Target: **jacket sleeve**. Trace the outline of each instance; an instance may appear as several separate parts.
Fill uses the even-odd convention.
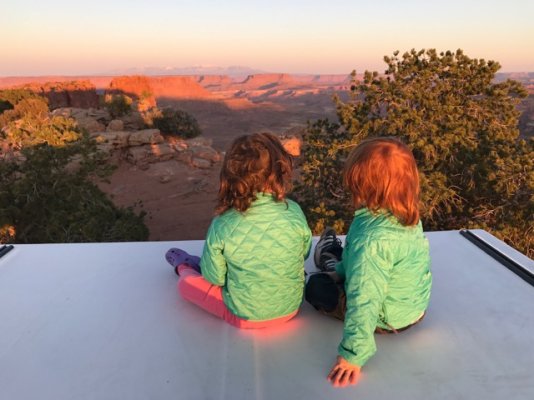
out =
[[[227,264],[223,255],[224,243],[217,235],[216,220],[214,218],[208,230],[207,238],[206,238],[200,263],[202,275],[209,282],[217,286],[224,286],[226,282]]]
[[[338,348],[338,353],[349,362],[362,367],[376,351],[376,346],[374,338],[374,333],[385,296],[392,266],[385,248],[377,241],[368,241],[357,245],[348,259],[343,262],[345,269],[345,285],[347,306],[344,327],[343,338]]]
[[[312,234],[305,220],[304,223],[304,227],[305,231],[304,236],[304,250],[303,254],[304,256],[304,260],[305,260],[309,257],[311,249],[312,239]]]
[[[296,218],[299,229],[303,236],[303,256],[305,261],[309,257],[311,249],[312,239],[312,233],[309,227],[305,216],[300,206],[295,202],[289,200],[293,214]]]
[[[338,262],[335,266],[335,270],[337,274],[342,281],[345,281],[345,269],[343,259],[342,260]]]

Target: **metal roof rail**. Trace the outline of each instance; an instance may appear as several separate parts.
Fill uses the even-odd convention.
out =
[[[467,229],[461,229],[459,232],[461,235],[497,261],[513,272],[534,287],[534,272],[530,270],[525,266],[517,262],[471,231]]]

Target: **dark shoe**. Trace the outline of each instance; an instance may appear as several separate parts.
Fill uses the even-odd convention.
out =
[[[316,267],[320,269],[321,259],[322,254],[326,252],[335,257],[339,262],[341,259],[341,255],[343,249],[341,245],[341,240],[337,238],[334,228],[327,227],[321,236],[315,248],[314,253],[314,260]]]
[[[330,275],[323,273],[316,273],[309,278],[305,288],[305,300],[309,303],[317,310],[326,315],[332,316],[337,319],[344,320],[346,309],[346,299],[343,285],[334,281]]]

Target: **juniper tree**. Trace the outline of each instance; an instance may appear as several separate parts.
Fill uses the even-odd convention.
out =
[[[384,136],[397,136],[412,149],[421,173],[422,201],[422,220],[426,230],[438,230],[469,228],[486,229],[528,255],[533,256],[534,216],[534,143],[532,139],[526,141],[519,138],[517,104],[527,93],[519,82],[510,79],[500,83],[494,83],[495,74],[500,68],[499,62],[471,59],[461,51],[438,53],[434,49],[406,52],[400,57],[398,52],[384,58],[387,68],[384,74],[366,71],[361,82],[357,80],[354,72],[350,100],[345,102],[335,97],[338,120],[337,124],[323,119],[310,125],[305,136],[305,147],[302,174],[296,186],[297,195],[303,204],[313,230],[317,233],[328,224],[343,230],[352,218],[349,198],[342,188],[341,177],[344,160],[350,149],[367,137]]]
[[[20,243],[147,240],[148,230],[143,221],[144,213],[138,214],[131,208],[118,208],[94,183],[109,176],[112,170],[96,147],[96,143],[85,133],[78,130],[73,119],[49,115],[46,101],[41,97],[15,96],[10,92],[8,98],[11,106],[0,115],[0,142],[2,149],[0,160],[0,242],[13,241]]]

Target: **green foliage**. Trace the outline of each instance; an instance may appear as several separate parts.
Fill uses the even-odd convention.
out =
[[[297,185],[297,193],[316,233],[321,226],[342,220],[348,223],[351,219],[349,196],[342,191],[341,176],[344,160],[351,148],[367,137],[394,136],[401,138],[414,152],[421,174],[422,200],[422,217],[425,228],[431,230],[458,229],[464,227],[486,229],[528,255],[533,256],[534,216],[534,142],[519,139],[517,103],[527,94],[519,82],[510,80],[500,83],[493,83],[494,76],[500,67],[496,62],[468,58],[461,50],[439,54],[434,50],[411,51],[399,56],[397,51],[392,57],[384,57],[388,69],[382,77],[376,72],[366,72],[362,82],[354,80],[348,103],[335,98],[340,125],[321,120],[310,126],[305,138],[306,144],[302,176]],[[324,211],[317,213],[316,206],[324,203]]]
[[[131,98],[125,95],[121,94],[116,94],[114,95],[108,94],[104,96],[104,106],[110,114],[112,118],[117,118],[131,113],[132,109],[132,104],[133,102]]]
[[[145,111],[140,113],[146,127],[151,128],[155,126],[154,123],[154,119],[161,118],[163,115],[161,111],[158,107],[152,107],[150,108],[149,108]]]
[[[295,185],[295,191],[306,214],[312,230],[316,234],[320,234],[326,226],[337,226],[336,232],[343,232],[350,220],[346,215],[346,211],[350,207],[342,187],[342,169],[347,152],[345,143],[349,142],[350,135],[337,124],[324,120],[320,120],[309,126],[304,138],[304,147],[300,178]]]
[[[148,231],[143,221],[144,213],[137,214],[130,208],[117,208],[94,183],[98,179],[105,179],[113,169],[106,163],[101,152],[97,150],[94,140],[76,130],[73,120],[61,117],[49,117],[48,113],[43,114],[41,106],[32,102],[36,99],[23,99],[11,111],[16,112],[1,129],[2,145],[5,150],[0,161],[0,236],[2,240],[23,243],[112,241],[147,240]]]
[[[38,98],[43,99],[43,101],[47,102],[46,98],[42,97],[31,91],[27,89],[6,89],[0,91],[0,102],[8,103],[11,106],[7,109],[12,109],[16,105],[22,100],[34,98]]]
[[[0,117],[0,127],[2,127],[6,137],[6,142],[13,148],[19,150],[25,146],[32,146],[37,144],[46,143],[52,146],[61,146],[66,142],[70,142],[79,138],[79,133],[76,129],[75,121],[61,116],[57,116],[49,117],[47,103],[41,98],[31,98],[22,100],[15,105],[14,109],[4,112]]]
[[[141,93],[140,97],[139,97],[141,101],[142,101],[153,98],[154,97],[153,93],[148,90],[143,90]]]
[[[27,114],[38,114],[42,116],[48,112],[48,100],[44,97],[38,95],[28,90],[21,89],[0,90],[0,128],[6,125],[10,121],[16,120]]]
[[[194,117],[185,111],[172,109],[168,108],[163,110],[160,116],[153,116],[153,125],[160,130],[163,134],[174,135],[183,138],[192,138],[201,134],[201,131],[197,121]]]

